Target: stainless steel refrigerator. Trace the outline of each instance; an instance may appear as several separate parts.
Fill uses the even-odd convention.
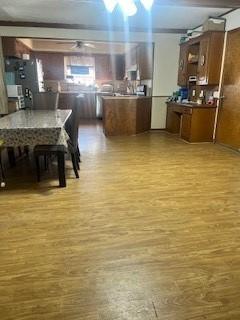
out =
[[[25,60],[13,58],[9,58],[5,60],[5,72],[13,72],[15,76],[15,85],[21,85],[23,90],[23,94],[25,103],[25,107],[31,108],[33,104],[33,98],[34,93],[43,92],[44,90],[43,78],[42,65],[41,60],[35,59]]]

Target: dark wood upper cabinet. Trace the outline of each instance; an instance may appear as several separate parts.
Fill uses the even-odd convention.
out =
[[[203,36],[200,42],[199,59],[198,63],[198,67],[197,84],[200,85],[216,85],[219,83],[221,68],[222,56],[223,52],[224,36],[224,32],[212,32]]]
[[[187,69],[187,62],[188,48],[188,44],[186,43],[180,45],[179,65],[178,74],[178,85],[181,86],[186,86],[187,84],[187,76],[188,78]]]
[[[125,75],[125,56],[120,54],[115,55],[111,56],[111,61],[112,75],[114,80],[123,80]]]
[[[140,79],[143,80],[152,79],[153,67],[153,45],[151,44],[145,44],[143,43],[138,45],[136,55],[137,60],[137,64],[139,72]]]
[[[104,54],[103,54],[99,54],[95,56],[95,74],[96,80],[111,80],[112,78],[111,58],[110,55]]]
[[[29,48],[20,41],[13,37],[3,37],[2,39],[3,55],[7,57],[23,58],[22,57],[22,55],[25,54],[30,54],[31,52],[30,48]]]
[[[224,32],[208,32],[198,37],[194,38],[187,42],[180,45],[179,69],[178,70],[178,86],[188,86],[189,77],[196,77],[196,85],[218,85],[220,77],[221,66],[223,49],[224,37]]]
[[[125,59],[124,55],[97,54],[95,57],[95,74],[96,80],[123,80],[125,73]]]
[[[64,68],[64,53],[58,52],[60,53],[50,52],[34,52],[31,57],[38,59],[42,61],[43,70],[44,74],[44,80],[56,80],[60,81],[65,79]]]

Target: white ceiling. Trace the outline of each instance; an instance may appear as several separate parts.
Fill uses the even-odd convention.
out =
[[[116,9],[112,15],[108,15],[102,1],[86,0],[0,0],[0,20],[54,23],[84,24],[94,26],[112,25],[118,27],[122,27],[124,23],[120,10]],[[139,3],[139,8],[138,13],[134,16],[129,18],[129,26],[139,28],[147,28],[150,24],[154,28],[175,28],[188,29],[193,28],[201,24],[210,16],[218,16],[228,11],[228,9],[210,8],[186,7],[162,6],[153,5],[152,12],[152,20]]]

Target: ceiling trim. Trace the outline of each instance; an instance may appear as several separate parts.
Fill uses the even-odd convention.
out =
[[[164,6],[176,6],[195,7],[216,8],[236,8],[240,8],[240,1],[238,0],[155,0],[155,4],[157,5]]]
[[[45,28],[66,29],[79,29],[83,30],[104,31],[109,31],[109,27],[108,26],[100,25],[95,25],[97,26],[92,25],[74,24],[52,23],[45,23],[22,21],[8,21],[0,20],[0,26],[21,27],[26,27]],[[183,34],[187,32],[187,29],[161,28],[152,28],[152,33],[166,33]],[[131,27],[129,29],[130,32],[149,32],[147,28]],[[124,32],[124,28],[122,27],[113,27],[112,26],[111,31],[116,32]]]
[[[240,4],[239,0],[154,0],[154,5],[163,6],[173,6],[180,7],[178,6],[191,7],[196,7],[215,8],[229,8],[227,9],[234,8],[240,8]],[[102,3],[103,0],[89,0],[89,1],[97,3]]]

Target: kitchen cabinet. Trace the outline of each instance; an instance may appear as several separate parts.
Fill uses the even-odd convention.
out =
[[[183,87],[188,85],[189,77],[195,77],[195,85],[218,85],[219,83],[221,67],[223,49],[224,39],[224,32],[211,32],[209,31],[180,45],[179,65],[178,72],[178,85]]]
[[[144,132],[149,131],[151,126],[151,119],[152,97],[139,97],[135,96],[127,97],[114,97],[106,96],[102,97],[103,105],[103,126],[104,134],[107,136],[133,135]]]
[[[134,67],[136,67],[137,63],[137,48],[135,47],[131,48],[125,55],[126,71],[130,70]]]
[[[44,80],[52,80],[61,81],[65,79],[64,70],[64,53],[58,52],[60,53],[50,52],[34,52],[32,55],[33,57],[42,61],[43,70],[44,76]]]
[[[152,79],[153,67],[153,45],[151,44],[140,43],[139,45],[131,49],[126,55],[126,71],[133,70],[133,68],[137,68],[138,71],[139,69],[139,80],[147,80]]]
[[[180,134],[182,139],[189,141],[191,140],[191,130],[192,114],[184,113],[182,114],[181,125],[181,129]]]
[[[118,80],[123,80],[125,75],[125,59],[124,55],[114,55],[113,58],[112,65],[113,75],[113,79]]]
[[[180,45],[179,63],[178,74],[178,85],[183,87],[187,85],[188,78],[187,69],[187,60],[188,48],[188,44],[186,43]]]
[[[224,32],[211,32],[203,35],[200,41],[199,59],[198,64],[197,85],[216,85],[219,83],[221,68],[222,56],[223,50],[224,36]]]
[[[112,74],[111,61],[111,56],[106,54],[99,54],[95,56],[95,76],[96,80],[111,80],[113,76]]]
[[[166,130],[172,133],[177,134],[183,139],[189,142],[213,142],[213,134],[215,118],[216,108],[215,106],[201,105],[187,105],[171,102],[167,102],[167,123]]]
[[[22,55],[25,54],[30,54],[31,52],[31,50],[25,45],[20,41],[13,37],[3,37],[2,40],[3,54],[5,57],[9,57],[22,58]]]
[[[176,112],[176,109],[174,104],[169,104],[171,103],[167,104],[167,112],[166,127],[167,131],[171,133],[176,134],[180,132],[180,122],[179,113]]]
[[[124,55],[117,55],[99,54],[95,56],[95,74],[96,80],[122,80],[124,79],[125,71],[125,59]]]
[[[152,79],[153,67],[153,45],[151,44],[145,44],[143,43],[138,45],[136,53],[137,53],[136,57],[137,61],[137,67],[139,71],[140,80],[147,80]]]

